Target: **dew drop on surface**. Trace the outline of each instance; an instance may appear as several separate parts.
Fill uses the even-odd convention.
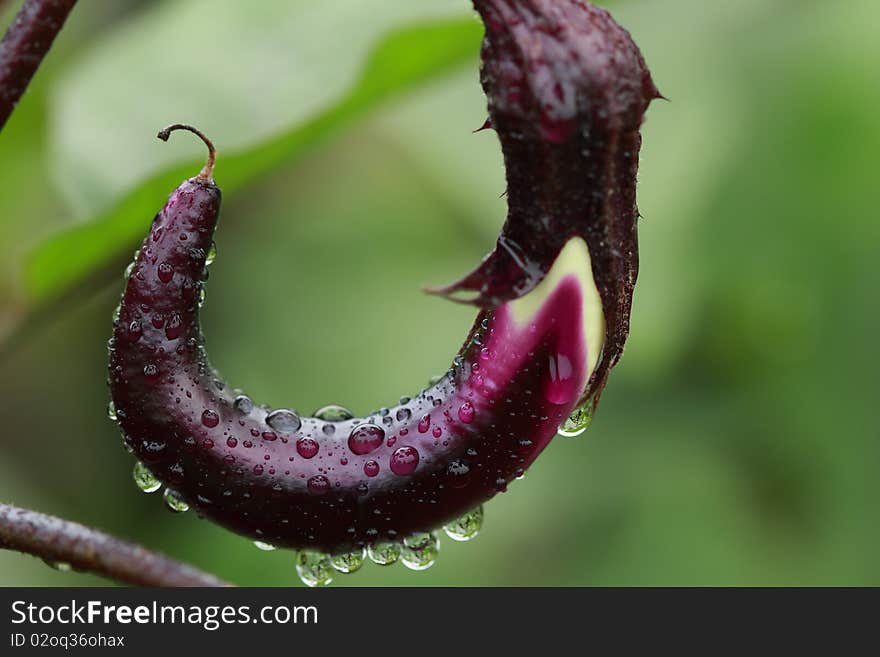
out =
[[[380,542],[368,547],[368,555],[371,561],[376,564],[381,566],[385,566],[393,564],[400,558],[401,552],[401,548],[400,544],[392,542]]]
[[[209,266],[215,261],[217,254],[217,250],[215,242],[212,240],[206,254],[205,265]]]
[[[339,405],[327,405],[317,410],[313,414],[315,418],[328,422],[342,422],[353,418],[354,414],[348,409]]]
[[[277,431],[293,433],[299,430],[302,424],[300,417],[294,412],[288,409],[279,409],[267,415],[266,420],[268,425]]]
[[[397,449],[390,457],[390,467],[393,472],[400,476],[405,476],[411,474],[416,470],[420,458],[419,453],[414,447],[408,446],[404,446]]]
[[[206,291],[204,287],[205,286],[201,286],[199,290],[198,302],[198,306],[201,307],[204,305],[206,298]]]
[[[296,571],[301,581],[308,587],[319,587],[328,586],[332,581],[334,572],[329,557],[321,553],[305,550],[298,552],[296,559]]]
[[[406,567],[416,571],[425,570],[435,564],[439,549],[439,540],[435,533],[418,533],[404,539],[404,543],[401,549],[400,560]]]
[[[366,455],[378,448],[383,444],[385,437],[385,431],[379,426],[372,424],[363,424],[354,428],[350,434],[348,440],[348,447],[355,455]]]
[[[366,557],[366,547],[356,551],[345,554],[330,557],[331,566],[336,570],[342,573],[353,573],[361,568]]]
[[[458,541],[467,541],[475,538],[478,534],[481,528],[483,520],[483,507],[481,505],[452,522],[443,527],[444,531],[449,538]]]
[[[144,366],[143,370],[143,374],[146,382],[151,385],[158,382],[160,377],[158,366],[153,363],[149,363]]]
[[[174,513],[183,513],[189,510],[189,505],[181,496],[178,492],[170,488],[166,488],[163,494],[163,500],[167,508]]]
[[[265,551],[273,551],[277,549],[274,545],[258,540],[253,542],[255,547],[256,547],[260,550]]]
[[[167,283],[171,281],[173,277],[174,273],[174,269],[168,262],[163,262],[158,265],[157,269],[157,273],[159,280],[163,283]]]
[[[141,462],[137,462],[133,469],[133,478],[138,489],[145,493],[152,493],[158,491],[161,487],[161,481]]]
[[[396,419],[401,422],[404,422],[410,419],[411,415],[411,411],[407,408],[400,408],[396,413]]]
[[[431,416],[426,414],[419,420],[418,427],[418,431],[421,433],[426,433],[430,427],[431,421]]]
[[[379,464],[375,460],[371,460],[364,463],[363,470],[366,476],[370,477],[374,477],[378,475],[380,468]]]
[[[458,416],[460,420],[464,423],[468,424],[474,421],[475,414],[475,410],[472,403],[465,401],[460,407],[458,411]]]
[[[115,405],[112,400],[108,403],[107,412],[108,418],[113,421],[117,421],[117,413]]]
[[[308,438],[299,438],[296,443],[296,449],[298,454],[305,459],[311,459],[319,452],[319,445],[314,439]]]
[[[253,401],[247,395],[238,395],[233,402],[233,407],[239,412],[245,415],[247,415],[251,413],[254,407]]]
[[[218,426],[220,420],[219,415],[214,411],[209,409],[205,409],[202,414],[201,419],[203,425],[209,428],[213,428]]]
[[[322,495],[330,489],[331,485],[329,479],[323,475],[314,475],[307,480],[307,487],[310,493],[314,495]]]
[[[584,433],[591,423],[591,416],[589,410],[589,402],[572,412],[572,413],[557,430],[558,434],[565,437],[575,437]]]

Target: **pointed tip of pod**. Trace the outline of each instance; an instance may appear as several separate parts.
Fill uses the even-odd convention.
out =
[[[472,0],[486,26],[482,63],[482,82],[488,96],[493,124],[527,135],[535,132],[544,141],[558,143],[568,140],[587,120],[612,123],[624,130],[637,130],[650,101],[661,96],[651,77],[640,51],[627,31],[616,22],[606,10],[580,0]]]

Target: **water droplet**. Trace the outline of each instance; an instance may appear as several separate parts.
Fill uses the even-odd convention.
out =
[[[335,570],[344,573],[352,573],[360,569],[366,556],[366,548],[346,554],[338,555],[330,557],[331,565]]]
[[[205,265],[209,266],[215,261],[217,254],[217,250],[215,242],[212,240],[210,245],[206,254]]]
[[[111,318],[114,323],[119,320],[121,311],[121,304],[115,307],[112,313]]]
[[[421,433],[426,433],[430,427],[431,419],[430,415],[425,414],[419,421],[418,426],[418,431]]]
[[[376,564],[381,566],[385,566],[393,564],[399,559],[401,552],[401,548],[400,544],[392,542],[381,542],[368,547],[368,554],[370,559]]]
[[[411,416],[411,411],[407,408],[400,408],[396,413],[396,419],[401,422],[409,420]]]
[[[158,382],[160,377],[159,374],[159,369],[157,365],[153,363],[147,363],[143,369],[143,373],[145,380],[148,384],[152,385]]]
[[[428,387],[432,387],[436,385],[441,382],[444,378],[444,375],[435,375],[430,378],[428,382]]]
[[[339,405],[327,405],[317,410],[313,415],[317,418],[326,422],[340,422],[348,420],[354,417],[353,413],[348,409]]]
[[[414,447],[408,446],[403,446],[394,451],[390,459],[390,467],[393,472],[400,476],[405,476],[413,473],[417,468],[419,461],[419,453]]]
[[[151,493],[155,492],[161,488],[161,481],[148,469],[146,465],[141,462],[137,462],[133,469],[133,478],[138,489],[145,493]]]
[[[158,265],[157,272],[158,277],[161,282],[166,284],[172,280],[174,273],[174,269],[168,262],[163,262]]]
[[[313,587],[321,587],[329,585],[332,581],[333,577],[333,569],[329,557],[323,554],[313,551],[303,550],[298,553],[296,559],[296,570],[299,577],[306,586]]]
[[[294,412],[288,409],[279,409],[267,415],[266,420],[268,425],[277,431],[293,433],[299,430],[302,424],[300,417]]]
[[[313,439],[304,437],[297,440],[296,447],[298,454],[305,459],[311,459],[319,452],[319,444]]]
[[[435,426],[432,430],[432,435],[436,438],[440,438],[442,434],[442,428],[439,426]]]
[[[465,401],[460,407],[458,411],[458,416],[460,420],[464,423],[469,424],[474,420],[475,414],[475,410],[471,402]]]
[[[177,513],[183,513],[189,510],[189,505],[178,492],[170,488],[166,488],[163,494],[163,500],[167,508],[171,511]]]
[[[107,412],[108,418],[113,421],[117,421],[117,413],[115,405],[112,400],[108,403]]]
[[[364,472],[366,476],[370,477],[374,477],[378,475],[380,468],[379,464],[374,460],[370,460],[365,463],[363,467]]]
[[[124,271],[123,277],[126,282],[130,278],[135,266],[135,261],[131,261],[127,266]]]
[[[330,489],[331,485],[329,479],[323,475],[317,475],[310,477],[307,481],[307,487],[310,493],[314,495],[322,495]]]
[[[371,424],[362,424],[353,429],[348,439],[348,447],[355,455],[363,455],[368,454],[381,446],[385,438],[385,431],[377,425]]]
[[[44,563],[51,568],[58,571],[63,572],[68,572],[72,570],[71,564],[66,562],[60,561],[55,561],[48,559],[43,559]]]
[[[174,340],[180,337],[183,333],[184,328],[183,321],[180,315],[176,313],[172,313],[165,326],[165,335],[168,340]]]
[[[208,409],[203,411],[201,419],[203,425],[209,428],[213,428],[219,425],[219,415],[215,411]]]
[[[233,407],[239,412],[245,415],[247,415],[251,413],[254,407],[253,401],[247,395],[238,395],[233,402]]]
[[[198,305],[200,308],[204,305],[206,298],[206,290],[203,285],[199,287]]]
[[[142,335],[142,331],[143,331],[141,323],[139,320],[133,320],[129,325],[127,330],[126,337],[128,341],[133,343],[138,341]]]
[[[574,410],[558,429],[557,433],[562,436],[569,437],[575,437],[584,433],[591,423],[590,406],[590,402]]]
[[[452,539],[458,541],[467,541],[476,537],[481,528],[483,520],[483,507],[479,506],[451,523],[443,527],[445,533]]]
[[[263,551],[273,551],[277,549],[274,545],[258,540],[253,542],[255,546],[259,549]]]
[[[435,533],[418,533],[404,539],[404,544],[401,550],[400,558],[402,563],[408,568],[418,571],[424,570],[430,567],[435,563],[439,550],[439,541]]]

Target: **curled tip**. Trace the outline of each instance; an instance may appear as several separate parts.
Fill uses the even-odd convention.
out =
[[[206,145],[208,149],[208,157],[204,166],[196,178],[201,181],[209,182],[213,182],[213,172],[216,156],[216,150],[211,140],[200,130],[188,124],[173,124],[161,130],[157,133],[157,137],[163,141],[167,142],[172,132],[181,129],[189,131],[197,135]]]

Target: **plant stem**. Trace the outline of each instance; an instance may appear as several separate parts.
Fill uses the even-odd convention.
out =
[[[76,523],[45,514],[0,503],[0,548],[15,550],[31,554],[47,561],[69,564],[76,569],[102,575],[121,582],[140,586],[203,587],[231,586],[227,582],[182,563],[150,551],[143,547]]]
[[[0,44],[0,131],[21,98],[77,0],[26,0]]]

